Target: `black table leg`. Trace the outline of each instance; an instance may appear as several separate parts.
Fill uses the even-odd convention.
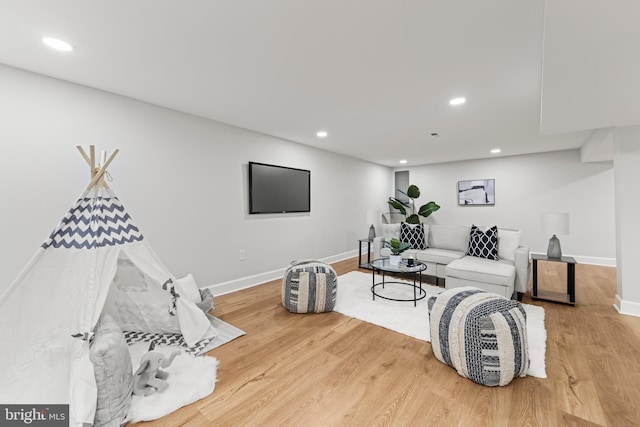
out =
[[[372,294],[372,298],[375,302],[375,269],[372,269],[372,289],[371,287]]]
[[[537,259],[533,259],[533,297],[537,297]]]
[[[414,273],[413,278],[413,285],[414,303],[414,308],[417,304],[416,295],[416,276]]]
[[[570,303],[575,304],[575,264],[567,264],[567,281],[568,293],[570,301]]]

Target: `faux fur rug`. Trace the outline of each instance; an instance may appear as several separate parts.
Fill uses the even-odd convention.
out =
[[[333,311],[370,323],[422,340],[430,342],[430,331],[427,301],[430,296],[439,294],[444,289],[434,286],[422,284],[427,296],[418,302],[415,308],[412,302],[401,302],[391,301],[376,297],[374,302],[371,291],[372,279],[371,274],[354,271],[338,277],[338,287],[337,300]],[[530,364],[528,375],[540,378],[546,378],[545,358],[546,346],[546,330],[544,324],[544,308],[527,304],[522,304],[527,314],[527,330]],[[387,284],[384,289],[377,288],[377,293],[394,298],[405,298],[412,297],[413,293],[411,287],[404,285]],[[376,275],[376,282],[381,281],[381,276]]]
[[[183,353],[176,357],[170,366],[164,370],[169,373],[167,380],[169,387],[163,393],[155,393],[149,396],[133,396],[129,413],[129,422],[135,422],[153,420],[160,418],[184,406],[210,395],[214,391],[218,362],[216,358],[205,356],[194,356],[183,351]],[[134,372],[139,366],[142,355],[148,351],[148,343],[139,342],[129,346]],[[168,356],[178,347],[169,346],[157,346],[156,350]]]

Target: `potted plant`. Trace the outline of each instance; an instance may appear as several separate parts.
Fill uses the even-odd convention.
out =
[[[418,212],[415,211],[415,200],[420,197],[420,189],[415,185],[410,185],[406,192],[398,190],[409,198],[407,202],[394,197],[389,197],[388,204],[391,208],[398,210],[401,214],[405,216],[405,222],[411,224],[420,224],[420,216],[426,218],[432,213],[440,209],[440,207],[436,202],[431,201],[421,206],[418,210]]]
[[[390,264],[395,266],[399,265],[401,258],[401,254],[408,249],[411,248],[411,244],[406,242],[402,242],[395,238],[393,238],[388,241],[385,241],[385,246],[389,248],[392,253],[389,258],[390,258]]]

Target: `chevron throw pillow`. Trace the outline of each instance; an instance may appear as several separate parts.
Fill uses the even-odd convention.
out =
[[[494,260],[499,260],[498,251],[498,230],[496,225],[488,229],[484,232],[474,225],[471,226],[470,233],[469,244],[467,252],[467,255]]]
[[[424,225],[422,223],[418,224],[409,224],[404,222],[401,224],[400,237],[400,241],[410,243],[413,249],[422,250],[427,248],[424,229]]]

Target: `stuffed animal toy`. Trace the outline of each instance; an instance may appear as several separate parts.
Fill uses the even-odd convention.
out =
[[[164,392],[168,387],[166,380],[169,374],[159,368],[166,368],[170,366],[176,356],[180,354],[182,350],[174,350],[167,359],[161,352],[155,351],[155,341],[151,341],[149,351],[141,357],[140,366],[134,375],[133,388],[133,394],[137,395],[146,396],[152,395],[156,392]]]

